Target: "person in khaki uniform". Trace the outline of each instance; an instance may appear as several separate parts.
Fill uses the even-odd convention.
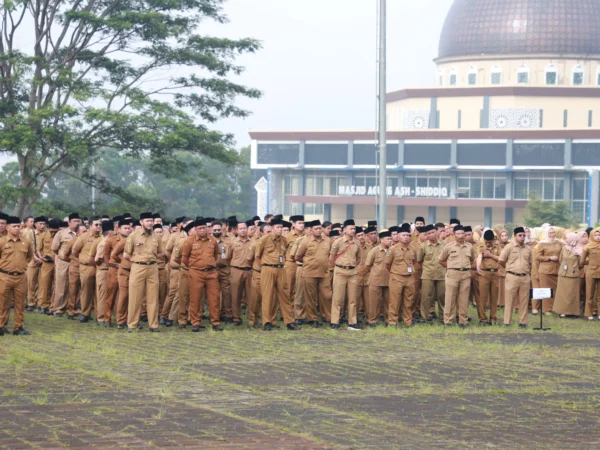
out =
[[[329,259],[330,265],[334,267],[332,308],[331,329],[338,329],[340,324],[341,314],[346,298],[348,299],[348,330],[362,330],[361,326],[357,322],[357,309],[356,304],[357,282],[357,267],[360,261],[361,255],[360,244],[354,238],[356,228],[354,220],[348,218],[343,225],[343,236],[335,240],[332,245]]]
[[[473,304],[479,312],[480,295],[479,288],[479,275],[477,271],[476,260],[474,260],[471,269],[471,278],[470,299]],[[465,234],[465,242],[471,244],[477,253],[479,246],[479,242],[475,241],[474,236],[473,230],[471,226],[465,226],[463,227]],[[481,321],[481,315],[480,318]]]
[[[169,263],[170,268],[169,275],[169,288],[166,300],[160,315],[159,323],[168,327],[172,326],[174,322],[178,320],[179,298],[179,286],[181,274],[180,271],[180,265],[173,257],[174,250],[182,241],[188,237],[187,233],[183,229],[191,223],[193,226],[193,220],[182,216],[176,219],[177,231],[171,234],[166,246],[166,258]]]
[[[248,260],[248,255],[252,242],[247,235],[248,225],[253,222],[249,220],[246,222],[238,223],[237,228],[238,236],[230,242],[226,252],[225,258],[231,268],[231,287],[232,301],[233,321],[234,325],[239,326],[242,324],[242,299],[244,295],[249,299],[251,294],[252,268]]]
[[[188,323],[190,295],[189,276],[189,267],[182,262],[182,252],[183,246],[188,237],[195,236],[195,221],[192,221],[184,227],[186,235],[175,247],[172,254],[171,262],[178,264],[180,269],[179,274],[180,278],[179,280],[178,303],[173,303],[172,309],[177,308],[177,318],[179,329],[185,329]]]
[[[584,314],[589,320],[593,320],[598,317],[598,298],[600,291],[600,227],[590,232],[589,241],[584,248],[580,258],[580,266],[586,265],[585,279],[586,289]]]
[[[152,233],[153,225],[152,213],[147,212],[140,215],[141,229],[134,232],[129,236],[125,244],[123,257],[133,263],[131,269],[129,283],[129,302],[127,324],[129,333],[133,331],[138,327],[142,304],[146,298],[149,325],[151,333],[160,331],[158,327],[158,282],[159,278],[157,262],[159,258],[164,258],[163,241]]]
[[[91,217],[90,231],[85,233],[78,238],[72,248],[72,258],[78,259],[80,264],[81,296],[81,306],[82,314],[80,320],[81,323],[87,323],[90,318],[96,292],[96,278],[95,255],[92,249],[97,246],[97,242],[102,239],[102,224],[98,216]],[[99,317],[96,310],[97,317],[97,321],[104,321],[104,317]]]
[[[307,313],[306,308],[303,274],[303,263],[296,261],[297,268],[295,277],[296,281],[294,292],[294,305],[296,321],[296,325],[301,325],[307,322],[306,317]],[[288,251],[290,257],[296,260],[296,256],[298,249],[302,242],[312,236],[312,227],[313,221],[304,222],[304,234],[296,239],[293,244],[291,250]],[[330,307],[329,309],[329,316],[330,314]]]
[[[119,267],[117,274],[118,284],[118,293],[116,309],[116,314],[117,330],[124,330],[127,326],[127,322],[129,302],[129,283],[132,264],[130,260],[125,259],[123,256],[125,245],[127,241],[127,238],[120,240],[114,247],[110,256],[111,261],[114,261]],[[131,234],[132,228],[130,230],[129,236]],[[133,220],[131,223],[133,226]]]
[[[81,291],[80,268],[80,263],[78,258],[72,256],[72,248],[78,238],[87,232],[87,229],[85,225],[81,224],[76,227],[77,237],[66,244],[65,256],[69,259],[69,294],[67,308],[67,319],[72,320],[81,312],[80,297]]]
[[[368,280],[369,274],[365,262],[368,254],[373,247],[371,243],[367,240],[365,231],[367,230],[362,227],[356,227],[356,231],[355,238],[359,244],[360,248],[360,259],[357,268],[357,283],[356,306],[358,315],[365,313],[366,305],[368,301]]]
[[[43,236],[45,232],[47,219],[44,217],[38,217],[34,219],[34,227],[28,235],[28,239],[33,242],[34,250],[34,255],[27,268],[28,290],[27,299],[28,297],[28,304],[27,311],[33,311],[36,307],[40,307],[40,313],[50,315],[52,314],[49,308],[43,307],[41,305],[41,299],[39,295],[39,288],[42,265],[42,260],[40,253]]]
[[[11,301],[14,305],[14,318],[13,335],[27,335],[32,334],[23,328],[24,322],[25,299],[27,292],[27,280],[26,276],[27,266],[34,254],[33,243],[20,235],[20,226],[21,222],[18,217],[7,217],[7,236],[0,238],[0,335],[3,335],[9,320]]]
[[[368,226],[365,231],[366,237],[367,237],[367,241],[371,244],[373,248],[379,244],[380,240],[377,229],[377,222],[375,221],[369,221]],[[373,224],[375,225],[370,225]]]
[[[221,295],[220,312],[220,318],[221,322],[232,323],[234,320],[231,279],[232,273],[229,262],[226,258],[227,252],[235,238],[234,237],[223,233],[223,221],[215,221],[212,225],[212,236],[217,240],[218,250],[218,256],[216,264]],[[233,225],[237,227],[237,223],[232,222]],[[224,231],[227,231],[226,226]]]
[[[67,309],[69,292],[69,277],[70,261],[66,254],[67,246],[70,241],[76,239],[77,235],[76,229],[80,225],[81,221],[77,213],[73,213],[68,216],[68,228],[61,230],[55,235],[50,249],[56,254],[55,263],[55,276],[54,297],[52,310],[55,315],[61,315],[65,313]]]
[[[160,316],[161,311],[162,312],[168,291],[168,279],[166,263],[165,258],[159,258],[157,262],[158,265],[159,279],[158,312]],[[165,246],[169,238],[165,239],[165,232],[162,224],[156,222],[153,227],[153,234],[157,235],[158,238],[160,238]],[[158,219],[154,218],[155,222]],[[158,220],[163,220],[159,218]]]
[[[556,237],[556,231],[554,227],[550,226],[545,231],[543,239],[537,246],[535,252],[535,260],[539,263],[537,273],[540,283],[540,288],[551,288],[555,294],[556,292],[558,280],[559,261],[563,245]],[[554,298],[539,300],[534,300],[532,305],[533,313],[536,314],[541,307],[543,313],[550,316],[554,303]]]
[[[276,299],[278,300],[282,316],[288,330],[299,330],[300,328],[295,322],[292,305],[286,285],[284,267],[287,242],[285,238],[281,236],[282,230],[282,220],[273,218],[270,223],[272,228],[271,232],[260,239],[256,245],[255,257],[259,259],[261,264],[262,317],[264,331],[269,331],[276,327]]]
[[[261,236],[269,233],[271,229],[270,225],[264,222],[260,222],[257,232],[251,240],[251,244],[247,255],[249,264],[252,264],[252,281],[249,302],[247,310],[248,324],[248,328],[255,328],[259,323],[259,316],[262,309],[261,275],[261,265],[260,258],[255,258],[257,244]]]
[[[426,320],[428,316],[422,316],[421,312],[422,294],[422,276],[423,268],[422,263],[417,259],[414,263],[414,270],[413,277],[415,286],[414,287],[414,291],[413,302],[411,306],[411,312],[413,316],[417,321]],[[421,244],[427,241],[427,233],[425,225],[416,227],[416,236],[412,239],[410,244],[415,255],[417,255]]]
[[[498,307],[505,307],[505,285],[506,273],[505,268],[501,265],[499,265],[498,280],[499,287],[498,292]],[[499,229],[497,235],[499,235],[499,241],[498,241],[500,253],[509,242],[509,235],[507,230],[503,229]],[[533,272],[532,275],[533,278]]]
[[[102,238],[93,245],[91,252],[94,256],[94,261],[96,268],[96,289],[94,307],[96,312],[97,324],[100,325],[108,326],[105,314],[105,309],[108,286],[108,262],[104,258],[104,249],[107,239],[112,238],[114,226],[111,220],[103,220],[101,224],[102,232]]]
[[[533,258],[531,248],[525,245],[525,231],[523,227],[519,227],[514,230],[513,241],[502,250],[499,260],[500,265],[504,266],[506,270],[506,291],[504,321],[505,326],[509,326],[512,320],[513,304],[518,302],[519,308],[519,327],[526,328],[528,321],[528,307],[530,292],[531,277],[530,276]]]
[[[53,239],[58,232],[60,223],[56,220],[50,220],[48,223],[48,230],[41,236],[41,246],[39,250],[39,255],[42,260],[42,265],[40,274],[39,293],[39,298],[41,303],[40,307],[49,310],[53,310],[52,299],[53,286],[55,274],[55,263],[56,255],[51,249]],[[61,313],[55,313],[55,317],[60,317]]]
[[[444,244],[440,238],[439,229],[432,225],[428,225],[425,229],[427,240],[420,245],[417,254],[417,261],[422,263],[422,268],[421,283],[422,287],[421,300],[421,315],[428,323],[432,323],[435,318],[435,304],[437,303],[439,321],[443,321],[443,314],[445,302],[445,285],[446,269],[439,263],[439,258],[444,248]]]
[[[480,324],[497,324],[497,308],[499,289],[499,279],[498,275],[499,269],[499,265],[498,261],[501,252],[500,247],[492,230],[486,230],[483,235],[483,243],[479,245],[478,249],[477,266],[477,271],[479,275],[479,285],[480,295],[477,304],[477,308]],[[484,309],[489,305],[490,311],[490,316],[488,320]]]
[[[370,250],[367,256],[365,263],[368,273],[368,294],[365,309],[368,324],[370,328],[375,328],[379,317],[379,312],[382,308],[387,311],[389,308],[389,286],[390,274],[385,264],[386,256],[392,242],[391,237],[391,233],[387,230],[383,230],[378,236],[380,243]]]
[[[113,255],[113,250],[122,244],[123,248],[128,236],[131,232],[131,222],[126,219],[120,219],[117,224],[117,233],[107,239],[104,246],[104,262],[108,264],[107,279],[107,291],[105,301],[104,317],[105,327],[111,327],[112,314],[115,309],[117,296],[119,292],[119,280],[120,260],[115,259]]]
[[[295,215],[290,217],[290,221],[292,225],[290,232],[285,237],[288,244],[285,257],[284,269],[286,280],[286,284],[291,301],[294,306],[294,314],[297,324],[301,324],[305,322],[306,318],[306,313],[304,305],[304,298],[300,296],[297,303],[296,298],[296,287],[298,266],[294,257],[292,257],[291,252],[294,248],[297,240],[305,234],[305,219],[303,215]]]
[[[330,317],[332,293],[328,275],[329,267],[329,257],[331,242],[327,237],[323,236],[321,222],[318,220],[310,221],[311,235],[304,238],[298,243],[294,258],[302,265],[302,275],[304,286],[303,290],[307,320],[310,326],[316,328],[323,326],[318,320],[317,309],[318,304],[322,315],[326,321],[331,321]]]
[[[578,233],[570,232],[565,235],[565,244],[562,249],[559,264],[558,282],[553,311],[558,314],[560,318],[564,318],[568,316],[577,317],[581,314],[580,305],[581,280],[580,275],[580,258],[583,251],[583,247]]]
[[[218,243],[208,232],[208,220],[204,218],[195,221],[195,235],[188,237],[185,241],[182,248],[182,261],[189,269],[189,286],[190,290],[189,313],[192,324],[192,331],[197,332],[201,330],[203,293],[206,292],[209,311],[209,319],[215,332],[224,330],[220,323],[220,289],[216,267],[216,261],[218,257]]]
[[[454,324],[455,312],[458,308],[459,325],[462,327],[468,327],[468,308],[469,294],[471,283],[471,268],[476,259],[476,252],[472,245],[464,241],[464,228],[460,225],[454,225],[454,240],[445,246],[439,258],[440,264],[448,269],[446,273],[445,292],[444,323],[448,326]]]
[[[390,295],[388,314],[388,325],[397,326],[400,314],[401,315],[404,325],[408,327],[412,325],[412,313],[411,309],[414,295],[414,263],[416,260],[416,255],[410,244],[411,240],[411,232],[409,224],[404,224],[398,229],[399,243],[389,249],[386,255],[385,265],[390,272]]]

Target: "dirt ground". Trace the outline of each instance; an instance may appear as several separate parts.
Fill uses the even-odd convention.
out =
[[[471,326],[469,330],[423,325],[408,329],[377,328],[358,332],[303,328],[299,333],[280,330],[269,332],[228,325],[222,334],[209,330],[201,333],[161,327],[161,333],[137,332],[131,334],[28,312],[25,323],[33,336],[0,336],[0,448],[82,448],[151,447],[244,448],[537,448],[600,448],[600,321],[547,319],[551,331],[521,330],[517,328]]]

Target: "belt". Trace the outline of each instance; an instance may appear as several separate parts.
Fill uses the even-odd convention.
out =
[[[161,270],[165,270],[165,268],[159,268],[159,272]]]
[[[261,271],[257,269],[253,269],[255,268],[251,269],[254,270],[256,272],[260,273]]]
[[[204,272],[209,272],[217,269],[214,267],[209,267],[202,269],[198,269],[194,268],[192,269]]]
[[[18,272],[11,272],[5,271],[0,269],[0,273],[1,273],[12,276],[17,276],[24,275],[24,273]]]
[[[70,261],[70,259],[66,259],[59,256],[58,258],[63,261],[69,263]]]
[[[233,268],[244,271],[249,271],[253,268],[249,267],[244,267],[230,266]]]
[[[135,264],[148,266],[157,264],[156,263],[155,260],[154,262],[132,262]]]
[[[181,267],[181,269],[185,271],[189,271],[189,268]]]
[[[506,272],[512,275],[520,277],[524,277],[528,275],[529,274],[520,274],[509,271]]]
[[[275,268],[282,268],[283,266],[283,264],[279,264],[275,265],[271,264],[267,264],[263,263],[262,266],[270,267]]]
[[[227,265],[218,265],[216,266],[218,270],[219,269],[227,267]]]
[[[52,260],[50,261],[46,260],[41,261],[44,263],[50,264],[54,264],[54,261]]]
[[[171,270],[178,270],[181,268],[179,267],[175,267],[171,266]]]
[[[100,268],[97,270],[106,271],[109,269],[107,268]]]
[[[464,272],[470,271],[472,269],[468,269],[454,268],[449,269],[452,270]]]
[[[303,263],[297,262],[297,264],[296,262],[297,266],[302,267],[303,265]]]
[[[336,267],[348,270],[351,270],[356,268],[356,266],[346,266],[335,264]]]
[[[93,266],[93,265],[80,262],[81,265],[88,266]]]
[[[482,269],[483,271],[490,272],[498,272],[498,269]]]
[[[121,267],[119,268],[128,272],[132,271],[131,270],[127,268],[123,267]]]
[[[120,269],[119,268],[121,267],[117,264],[113,264],[109,263],[109,267],[112,268]]]

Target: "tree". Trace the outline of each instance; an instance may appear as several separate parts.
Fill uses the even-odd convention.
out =
[[[239,162],[238,154],[232,147],[232,136],[209,129],[207,125],[225,117],[245,117],[248,112],[235,106],[236,96],[259,98],[259,91],[229,81],[227,77],[241,73],[243,68],[234,63],[236,55],[257,51],[261,45],[254,39],[229,40],[200,35],[196,30],[204,20],[225,21],[220,0],[3,0],[0,22],[0,152],[17,157],[19,177],[15,213],[22,216],[27,213],[52,178],[60,171],[75,171],[102,189],[107,186],[102,179],[84,169],[97,159],[102,148],[110,148],[118,152],[118,156],[145,160],[154,172],[170,177],[185,170],[184,155],[203,155],[230,165]]]
[[[533,196],[529,198],[526,210],[525,220],[525,224],[530,227],[538,227],[545,223],[553,225],[567,228],[573,225],[577,222],[576,218],[568,202],[549,202],[545,201]]]

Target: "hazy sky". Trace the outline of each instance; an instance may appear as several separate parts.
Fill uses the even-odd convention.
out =
[[[256,54],[245,56],[238,61],[248,69],[236,81],[260,89],[263,93],[262,100],[242,100],[237,103],[253,112],[246,120],[228,120],[218,123],[217,127],[224,131],[234,133],[240,146],[249,144],[248,130],[371,129],[376,128],[376,100],[375,95],[377,43],[376,36],[377,0],[229,0],[224,9],[231,22],[223,25],[208,23],[200,29],[201,33],[230,37],[253,37],[262,41],[263,49]],[[435,67],[432,61],[437,55],[439,37],[444,20],[453,0],[388,0],[388,91],[409,87],[432,86],[435,80]]]

